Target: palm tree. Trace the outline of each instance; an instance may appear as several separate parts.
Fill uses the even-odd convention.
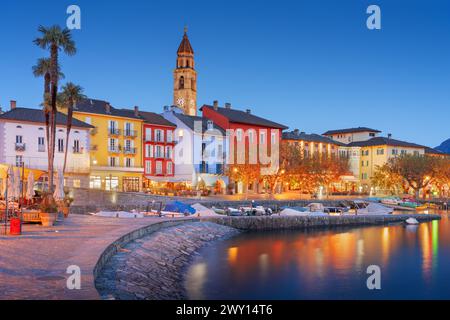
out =
[[[65,173],[67,161],[67,157],[69,145],[69,137],[72,125],[73,113],[73,109],[76,104],[81,100],[87,98],[83,93],[83,88],[70,82],[69,81],[66,85],[61,88],[62,90],[61,95],[60,93],[62,107],[67,108],[67,113],[66,136],[66,147],[65,152],[63,169],[63,173]]]
[[[51,62],[49,58],[39,58],[36,65],[31,68],[35,77],[44,77],[44,95],[43,110],[45,115],[46,131],[46,138],[47,146],[49,146],[49,122],[51,107],[50,95],[51,73]],[[59,78],[64,78],[64,74],[58,69]],[[49,147],[47,151],[49,152]]]
[[[70,32],[67,28],[63,29],[56,25],[49,27],[39,26],[38,31],[42,34],[40,38],[35,39],[34,43],[41,48],[50,51],[50,90],[51,100],[49,117],[50,129],[50,136],[48,148],[49,148],[48,171],[50,193],[53,189],[54,169],[55,142],[56,132],[57,99],[58,83],[59,78],[58,73],[59,68],[58,59],[58,55],[60,50],[64,51],[67,55],[74,55],[76,52],[76,47]]]

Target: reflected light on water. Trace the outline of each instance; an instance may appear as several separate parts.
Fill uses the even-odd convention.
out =
[[[228,250],[228,261],[230,265],[234,265],[236,263],[237,259],[238,251],[238,247],[230,247]]]
[[[185,286],[187,290],[188,297],[191,299],[205,299],[203,291],[204,285],[207,278],[207,263],[197,263],[191,268],[189,270],[186,276],[186,282]]]
[[[259,255],[259,268],[261,280],[263,280],[268,276],[269,272],[269,255],[266,253]]]

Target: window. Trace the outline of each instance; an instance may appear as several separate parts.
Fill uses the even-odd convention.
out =
[[[172,157],[172,148],[169,146],[167,146],[166,149],[166,158],[171,159]]]
[[[119,134],[118,125],[117,121],[111,120],[109,122],[109,133],[115,135]]]
[[[109,157],[109,166],[114,167],[116,167],[118,164],[118,158],[114,157]]]
[[[170,130],[168,130],[167,133],[167,142],[171,143],[173,140],[173,132]]]
[[[378,148],[380,149],[377,149],[377,155],[384,155],[384,149],[380,148],[382,149]]]
[[[129,168],[132,167],[133,167],[133,159],[131,158],[125,158],[125,167]]]
[[[156,174],[162,174],[162,163],[161,161],[157,161],[156,164]]]
[[[145,140],[147,141],[151,141],[151,130],[152,132],[151,128],[146,128],[145,131]]]
[[[260,132],[260,144],[266,144],[266,132]]]
[[[255,134],[253,130],[248,130],[248,139],[250,144],[253,144],[254,142],[254,136]]]
[[[16,155],[15,162],[16,167],[21,167],[23,164],[23,156],[19,155]]]
[[[132,147],[132,145],[131,140],[125,140],[125,148],[127,151],[131,151]]]
[[[242,129],[237,129],[236,131],[236,135],[237,141],[242,141],[242,136],[243,132]]]
[[[375,137],[375,133],[369,133],[370,138],[371,137]]]
[[[392,149],[392,155],[397,155],[398,154],[398,150],[396,149]]]
[[[58,138],[58,149],[57,147],[58,152],[63,153],[64,151],[64,139],[60,138]]]
[[[38,152],[45,152],[45,138],[43,137],[38,137]]]
[[[361,166],[364,167],[364,161],[361,161]]]
[[[156,158],[163,158],[164,156],[163,151],[163,147],[161,146],[156,146]]]
[[[172,169],[173,169],[173,165],[172,162],[167,162],[167,174],[171,174],[169,175],[173,174]]]
[[[218,157],[221,159],[222,158],[223,148],[222,144],[219,144],[218,147]]]
[[[153,146],[151,145],[146,145],[145,152],[145,157],[153,157]]]
[[[146,160],[145,163],[145,171],[147,174],[151,174],[152,172],[152,162],[148,160]]]
[[[125,135],[128,136],[132,136],[133,130],[133,125],[130,123],[126,122],[125,125]]]
[[[73,149],[73,153],[80,153],[80,145],[79,140],[74,140],[73,143],[74,141]]]
[[[16,144],[22,144],[23,142],[23,137],[20,135],[16,135]]]
[[[74,179],[73,182],[73,187],[75,188],[79,188],[81,187],[81,183],[80,179]]]
[[[119,178],[117,177],[109,176],[105,178],[105,189],[108,191],[117,191],[119,186]]]
[[[414,156],[419,156],[420,152],[419,154],[419,151],[415,151],[413,152]]]
[[[179,89],[184,89],[184,78],[185,77],[181,76],[179,82]]]
[[[163,142],[164,140],[164,131],[158,129],[156,130],[155,131],[155,140],[158,142]]]
[[[126,192],[139,192],[140,186],[140,182],[139,178],[135,177],[124,177],[123,180],[123,191]]]
[[[89,187],[92,189],[101,189],[101,177],[99,176],[90,176],[90,182]]]
[[[272,132],[271,135],[271,143],[272,145],[276,143],[277,132],[276,134],[276,132]]]
[[[116,151],[117,147],[116,139],[110,138],[109,141],[109,151]]]
[[[407,154],[407,150],[401,150],[401,154],[403,155]]]

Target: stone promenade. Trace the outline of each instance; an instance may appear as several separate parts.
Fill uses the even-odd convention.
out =
[[[22,236],[17,237],[0,235],[0,299],[99,299],[100,297],[94,285],[94,270],[99,258],[108,246],[122,236],[135,230],[167,220],[162,218],[126,219],[106,218],[83,215],[72,215],[62,223],[51,228],[45,228],[39,225],[25,225]],[[67,290],[66,285],[67,276],[66,270],[69,265],[76,265],[80,267],[82,275],[81,290]]]

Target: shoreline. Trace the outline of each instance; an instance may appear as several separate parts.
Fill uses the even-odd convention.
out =
[[[185,285],[186,277],[185,272],[194,261],[195,257],[201,249],[216,242],[227,239],[246,231],[303,230],[336,227],[352,227],[384,225],[405,220],[409,217],[413,217],[422,222],[440,219],[439,215],[408,214],[410,215],[367,216],[292,217],[273,216],[269,217],[208,217],[164,222],[148,228],[139,229],[122,237],[108,247],[99,259],[95,269],[95,286],[102,299],[114,299],[135,300],[139,299],[170,300],[188,299]]]

